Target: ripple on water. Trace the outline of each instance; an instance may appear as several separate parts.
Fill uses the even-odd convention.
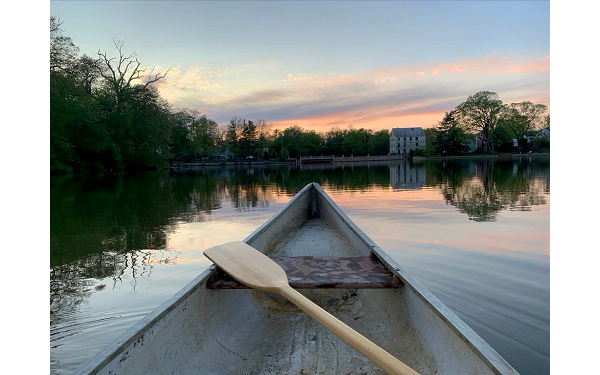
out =
[[[92,357],[114,341],[157,307],[172,297],[175,292],[182,288],[204,270],[205,266],[194,263],[175,266],[167,264],[155,264],[153,273],[146,273],[144,277],[131,278],[131,274],[124,273],[120,281],[113,278],[97,280],[89,280],[88,293],[84,302],[78,299],[74,303],[71,296],[65,295],[55,297],[51,304],[61,305],[60,309],[56,306],[50,310],[56,311],[51,316],[50,342],[51,352],[51,374],[70,374]]]

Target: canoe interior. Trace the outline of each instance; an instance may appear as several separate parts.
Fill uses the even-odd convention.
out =
[[[159,373],[194,374],[384,374],[374,364],[289,302],[276,295],[244,288],[207,288],[208,281],[215,278],[217,271],[214,265],[167,303],[141,322],[122,338],[81,369],[81,373],[124,374]],[[458,319],[434,298],[427,295],[388,257],[345,216],[317,184],[309,184],[270,220],[245,239],[247,243],[274,258],[313,257],[375,257],[405,286],[376,288],[318,288],[300,289],[301,293],[417,371],[422,374],[490,374],[517,373],[505,361]]]

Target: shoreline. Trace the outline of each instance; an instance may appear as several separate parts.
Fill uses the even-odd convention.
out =
[[[423,157],[425,156],[416,156],[411,159],[395,155],[363,156],[351,156],[347,157],[343,156],[339,157],[331,156],[306,157],[297,159],[289,159],[285,161],[251,161],[233,162],[229,161],[217,162],[193,162],[177,163],[169,166],[168,169],[181,169],[201,167],[257,166],[268,165],[295,165],[318,164],[329,164],[380,161],[390,161],[411,160],[415,161],[432,160],[472,159],[499,159],[503,160],[510,159],[519,159],[525,157],[550,157],[550,153],[536,153],[524,154],[502,153],[501,154],[485,155],[487,154],[466,155]]]

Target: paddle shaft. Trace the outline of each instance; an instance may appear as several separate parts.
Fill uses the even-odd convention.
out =
[[[294,289],[288,286],[278,288],[276,292],[285,297],[316,320],[358,351],[372,361],[389,374],[398,375],[417,375],[419,374],[383,349],[372,342],[336,318]]]
[[[204,254],[232,277],[252,288],[279,294],[289,300],[377,365],[389,374],[394,375],[418,375],[415,371],[363,336],[333,316],[291,287],[288,282],[287,274],[279,265],[262,253],[242,241],[234,241],[205,250]]]

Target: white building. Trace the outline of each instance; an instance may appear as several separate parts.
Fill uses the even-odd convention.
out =
[[[390,147],[389,155],[394,155],[409,156],[411,150],[423,150],[425,147],[426,136],[424,130],[420,127],[414,127],[412,128],[392,128],[389,141]]]

